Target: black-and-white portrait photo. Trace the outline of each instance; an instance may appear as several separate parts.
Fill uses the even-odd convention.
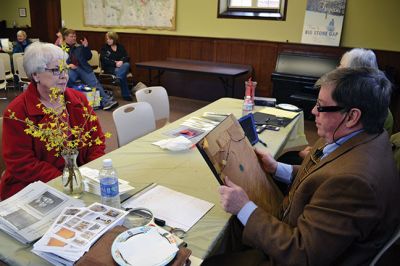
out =
[[[41,195],[27,204],[35,210],[44,215],[50,212],[51,211],[63,202],[63,200],[50,192],[46,191]]]

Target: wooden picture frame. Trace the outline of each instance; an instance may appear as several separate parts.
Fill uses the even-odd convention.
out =
[[[26,8],[18,8],[19,13],[19,17],[26,17],[27,16],[26,12]]]

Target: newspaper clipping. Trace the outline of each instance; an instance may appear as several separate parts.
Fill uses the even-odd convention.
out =
[[[69,207],[79,207],[84,206],[83,202],[68,196],[44,183],[39,181],[29,185],[9,199],[0,202],[0,229],[4,231],[24,244],[30,243],[43,236],[48,229],[50,224],[57,218],[64,208]]]

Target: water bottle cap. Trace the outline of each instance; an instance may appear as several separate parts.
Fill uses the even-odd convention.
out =
[[[107,158],[109,159],[104,159],[103,162],[103,167],[112,167],[112,159]]]

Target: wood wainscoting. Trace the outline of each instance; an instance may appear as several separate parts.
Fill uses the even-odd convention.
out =
[[[339,58],[347,50],[351,48],[284,43],[265,41],[244,40],[181,36],[123,33],[119,33],[120,41],[125,47],[131,59],[132,70],[136,81],[141,81],[148,85],[148,71],[134,68],[136,62],[155,60],[164,60],[168,58],[177,58],[237,64],[251,65],[253,69],[251,77],[258,82],[255,95],[267,97],[272,95],[271,73],[275,70],[275,64],[278,54],[282,52],[291,52],[307,54],[330,56]],[[211,101],[223,97],[224,91],[222,84],[217,78],[205,78],[201,76],[176,73],[165,73],[162,77],[161,82],[167,89],[170,95]],[[377,56],[380,68],[386,72],[398,89],[400,83],[400,52],[395,52],[379,50],[374,50]],[[88,39],[90,47],[99,51],[104,43],[105,32],[79,31],[77,34],[78,40],[84,36]],[[398,103],[400,99],[398,90],[393,95],[391,109],[395,117],[395,130],[400,131],[400,108]],[[235,86],[238,90],[234,96],[241,99],[244,94],[244,81],[247,77],[238,80]]]

